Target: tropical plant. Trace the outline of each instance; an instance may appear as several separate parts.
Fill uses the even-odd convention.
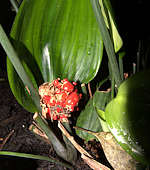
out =
[[[48,124],[47,119],[47,113],[51,121],[50,124],[54,121],[58,121],[58,127],[62,130],[64,126],[71,134],[71,130],[68,119],[78,104],[84,105],[79,110],[79,115],[76,119],[76,134],[86,141],[88,141],[96,137],[104,144],[106,140],[102,141],[102,136],[106,131],[106,136],[112,134],[111,139],[118,142],[113,142],[114,147],[116,147],[116,155],[119,155],[121,150],[125,157],[120,164],[116,165],[106,153],[107,159],[116,170],[118,165],[124,164],[124,169],[131,161],[130,169],[135,169],[136,165],[135,160],[145,165],[149,165],[150,159],[149,136],[145,131],[145,127],[150,129],[149,124],[150,117],[148,116],[149,108],[149,71],[138,73],[125,81],[123,70],[123,59],[124,54],[120,50],[123,44],[122,40],[117,29],[113,9],[109,0],[50,0],[24,0],[20,5],[19,10],[16,8],[18,3],[14,3],[17,14],[12,27],[9,40],[0,25],[0,41],[7,55],[7,68],[9,83],[12,91],[17,100],[24,108],[30,112],[35,113],[34,118],[36,124],[48,138],[51,142],[57,154],[62,158],[70,163],[74,164],[77,158],[77,152],[75,148],[81,150],[79,146],[72,139],[68,138],[63,133],[63,142],[58,138]],[[103,80],[95,78],[101,70],[101,62],[106,58],[103,54],[103,43],[108,57],[108,73]],[[0,155],[12,155],[53,161],[48,158],[37,156],[1,151]],[[100,86],[110,81],[110,88],[105,91],[99,91]],[[95,90],[92,96],[90,92],[90,84],[93,80],[97,80],[94,85]],[[77,93],[79,90],[83,93],[81,104],[78,100],[82,97]],[[87,156],[85,152],[81,152],[82,155]],[[97,136],[92,132],[98,132]],[[66,167],[70,165],[62,163]],[[30,129],[34,131],[35,126]],[[42,87],[42,93],[40,88],[38,87]]]

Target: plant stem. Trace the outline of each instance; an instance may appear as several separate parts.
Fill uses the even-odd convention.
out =
[[[16,12],[17,14],[18,12],[19,6],[16,0],[10,0],[11,3],[13,7]]]
[[[54,148],[54,149],[59,156],[66,160],[67,155],[66,157],[67,152],[65,147],[59,140],[52,131],[45,120],[40,117],[38,113],[35,113],[33,118],[34,120],[37,124],[42,130],[46,135],[52,144]]]
[[[121,56],[119,56],[119,66],[121,79],[123,81],[124,78],[123,73],[123,60]]]
[[[111,94],[111,99],[113,99],[115,95],[115,85],[114,76],[112,76],[111,83],[111,89],[112,87]]]
[[[135,63],[133,63],[133,74],[137,73],[136,72],[136,68],[137,68]]]
[[[35,104],[38,110],[41,112],[40,101],[40,99],[38,93],[34,87],[30,79],[26,73],[22,64],[20,60],[19,59],[18,55],[12,45],[6,34],[3,29],[1,25],[0,26],[0,42],[6,53],[18,74],[24,84],[24,85],[28,87],[31,93],[31,97]]]
[[[41,141],[41,139],[50,145],[51,145],[51,142],[49,141],[47,136],[46,135],[37,124],[33,122],[30,126],[29,129],[32,133],[34,133]]]
[[[111,68],[113,71],[113,73],[116,85],[117,85],[118,88],[120,84],[121,83],[121,79],[119,70],[118,65],[116,58],[116,56],[114,50],[113,44],[111,40],[110,36],[105,23],[103,17],[101,10],[101,8],[99,4],[99,0],[91,0],[91,5],[92,3],[93,10],[95,14],[99,27],[103,40],[105,47],[107,53]]]

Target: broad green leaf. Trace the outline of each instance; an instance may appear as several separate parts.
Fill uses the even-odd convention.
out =
[[[41,112],[40,101],[39,96],[37,92],[32,83],[34,82],[34,79],[30,73],[31,73],[26,66],[26,64],[23,59],[20,61],[19,57],[7,36],[4,31],[1,25],[0,26],[0,42],[5,51],[13,65],[18,75],[22,81],[21,83],[25,85],[27,90],[28,94],[31,98],[28,99],[32,99],[31,102],[33,101],[37,108],[36,109],[36,110]],[[44,132],[45,132],[52,143],[54,147],[56,152],[59,156],[63,158],[67,161],[71,162],[75,162],[77,155],[75,148],[72,147],[70,143],[67,142],[67,138],[65,141],[66,145],[66,147],[61,143],[60,142],[51,130],[50,127],[48,127],[46,122],[39,116],[37,112],[36,113],[33,118],[34,120],[38,122],[38,123],[42,130],[44,127]],[[30,76],[30,79],[27,74],[27,72]],[[15,87],[15,91],[17,88],[18,87]],[[69,123],[67,127],[69,128]],[[33,109],[32,107],[29,109]],[[17,81],[16,84],[18,83]],[[28,102],[30,102],[29,100]],[[67,146],[67,150],[66,148]]]
[[[102,128],[100,123],[99,118],[97,114],[94,106],[93,105],[93,101],[94,100],[90,99],[85,108],[80,114],[80,116],[78,118],[76,125],[77,127],[82,128],[88,130],[90,130],[94,132],[98,132],[102,131]],[[87,141],[91,140],[95,138],[93,135],[89,134],[88,133],[81,130],[76,130],[77,135],[82,138],[86,140]]]
[[[27,110],[31,112],[35,112],[38,111],[38,110],[33,101],[31,98],[32,93],[30,91],[30,95],[28,89],[30,89],[27,84],[24,83],[19,76],[22,76],[23,79],[23,75],[18,75],[9,58],[7,58],[7,72],[9,80],[9,83],[13,93],[20,104]],[[28,76],[32,82],[34,86],[34,87],[38,92],[38,85],[39,85],[42,79],[42,77],[34,59],[27,50],[28,49],[24,48],[22,44],[17,43],[14,41],[12,41],[14,45],[15,48],[16,46],[16,50],[18,53],[19,58]],[[31,59],[29,61],[28,58],[25,56],[27,56]],[[39,84],[37,84],[36,80],[38,80],[38,82]],[[32,69],[33,68],[35,69]],[[21,73],[21,70],[20,71]]]
[[[27,90],[28,88],[28,92],[29,91],[27,96],[26,99],[28,98],[29,99],[28,101],[31,107],[30,110],[32,109],[32,111],[35,110],[41,111],[40,102],[39,96],[35,88],[37,87],[35,86],[34,88],[34,83],[33,85],[34,79],[32,75],[32,82],[31,80],[28,76],[24,68],[25,68],[26,68],[28,73],[31,73],[29,69],[27,68],[25,63],[24,62],[24,67],[19,58],[18,55],[15,50],[7,36],[1,25],[0,26],[0,42],[6,53],[9,58],[14,66],[15,70],[17,71],[18,75],[20,78],[20,82],[13,83],[15,84],[14,89],[17,90],[19,89],[20,90],[17,85],[21,82],[24,87],[25,85]],[[24,101],[22,100],[24,103],[25,101],[24,99]],[[32,101],[33,99],[34,103]],[[26,103],[25,106],[27,106]],[[12,73],[11,71],[10,74]],[[24,86],[23,84],[24,82]]]
[[[150,94],[150,70],[146,71],[144,71],[136,74],[125,81],[121,84],[118,90],[118,93],[115,99],[112,100],[107,106],[105,112],[106,120],[108,124],[110,130],[118,142],[122,147],[125,150],[135,159],[140,162],[144,164],[150,164],[150,138],[149,134],[150,128]]]
[[[115,22],[115,18],[112,6],[111,5],[110,0],[99,0],[99,1],[103,15],[105,22],[108,28],[111,29],[112,36],[114,45],[115,52],[118,52],[122,46],[123,44],[122,38],[121,38],[117,29],[116,23]],[[107,11],[107,15],[106,13]]]
[[[81,82],[86,83],[93,79],[96,75],[99,69],[102,58],[103,44],[100,32],[93,11],[92,7],[89,0],[75,0],[24,0],[21,5],[18,12],[13,25],[11,32],[11,37],[22,61],[26,65],[26,69],[30,78],[35,79],[35,86],[39,86],[43,82],[42,79],[45,81],[50,81],[58,77]],[[20,79],[13,68],[9,60],[7,65],[9,82],[13,92],[19,103],[23,105],[27,110],[31,111],[29,106],[24,106],[24,101],[26,101],[27,105],[31,102],[26,100],[26,93]],[[23,55],[25,50],[28,55]],[[16,83],[18,90],[15,89]],[[42,73],[42,77],[38,76]],[[22,48],[20,49],[20,45]]]

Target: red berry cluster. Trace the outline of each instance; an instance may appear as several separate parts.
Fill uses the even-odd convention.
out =
[[[53,121],[54,120],[67,121],[70,116],[70,112],[72,112],[76,109],[78,109],[77,106],[80,99],[82,95],[77,93],[77,89],[74,87],[78,84],[75,82],[70,82],[66,79],[60,80],[59,78],[50,83],[49,82],[42,84],[39,88],[39,94],[41,98],[40,102],[41,104],[42,110],[42,114],[45,118],[49,118]]]

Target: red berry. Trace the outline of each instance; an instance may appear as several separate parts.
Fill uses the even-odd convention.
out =
[[[73,92],[74,88],[74,85],[70,83],[67,79],[63,79],[65,80],[62,80],[63,86],[63,90],[64,90],[70,93]]]
[[[56,109],[58,113],[62,112],[64,110],[62,108],[58,107],[56,108],[58,109]]]
[[[63,114],[64,115],[60,115],[60,119],[67,118],[67,116]]]
[[[62,99],[61,99],[63,103],[65,101],[68,96],[69,95],[65,92],[63,92],[62,95]]]
[[[53,81],[54,86],[60,89],[61,88],[61,84],[58,79],[57,79]]]
[[[68,97],[65,102],[65,107],[66,105],[70,106],[71,110],[72,111],[73,111],[75,106],[78,104],[79,100],[79,96],[76,92],[72,92]]]
[[[77,84],[76,82],[72,82],[72,83],[75,87]]]
[[[45,95],[44,97],[43,95],[43,101],[46,105],[47,104],[50,102],[51,96],[49,96]]]
[[[47,112],[49,113],[50,116],[51,112],[50,108],[49,107]]]
[[[57,115],[53,115],[53,119],[52,117],[53,120],[58,120],[59,119]]]
[[[59,83],[58,79],[57,79],[53,81],[54,86],[57,86]]]
[[[58,88],[55,92],[55,94],[61,94],[61,90],[59,89]]]
[[[79,111],[79,107],[77,107],[76,110]]]
[[[52,120],[59,120],[63,121],[69,117],[70,115],[69,113],[74,111],[74,110],[78,104],[79,100],[80,99],[82,95],[77,93],[77,89],[73,88],[78,84],[75,82],[69,82],[68,79],[64,79],[60,81],[60,79],[58,78],[51,83],[47,83],[39,87],[39,94],[41,89],[41,93],[40,96],[42,100],[41,99],[42,112],[44,116]]]

